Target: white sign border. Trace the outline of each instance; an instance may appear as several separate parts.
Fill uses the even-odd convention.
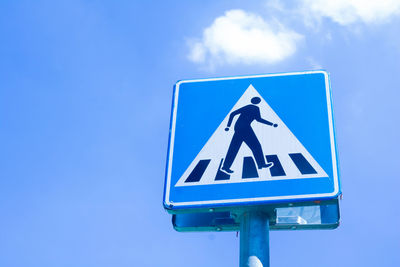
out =
[[[170,208],[177,207],[183,208],[185,206],[198,206],[199,209],[203,205],[222,204],[249,203],[256,202],[282,200],[289,200],[315,198],[324,198],[336,196],[339,192],[339,187],[336,152],[334,128],[333,123],[332,106],[330,88],[329,76],[327,72],[322,70],[316,71],[294,72],[285,73],[267,74],[258,75],[238,76],[216,78],[184,80],[179,81],[175,84],[175,88],[173,104],[172,119],[170,133],[168,157],[167,170],[167,175],[164,200],[164,205]],[[334,187],[333,193],[315,194],[296,195],[269,197],[246,198],[234,199],[216,200],[181,202],[171,202],[169,199],[170,195],[171,179],[173,152],[175,136],[175,130],[178,104],[179,88],[182,83],[202,82],[239,79],[270,77],[312,74],[317,74],[319,73],[323,74],[325,78],[327,105],[331,146]]]

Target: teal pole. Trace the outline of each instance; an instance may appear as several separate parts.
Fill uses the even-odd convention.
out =
[[[268,214],[262,212],[256,211],[252,211],[250,212],[246,212],[242,214],[240,221],[240,267],[270,267],[269,246],[269,221]]]

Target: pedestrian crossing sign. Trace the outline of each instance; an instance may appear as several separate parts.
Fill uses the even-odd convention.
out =
[[[270,204],[291,201],[326,200],[336,198],[340,194],[329,76],[325,71],[304,72],[189,80],[182,80],[175,84],[174,91],[165,185],[164,204],[169,211],[202,208]]]

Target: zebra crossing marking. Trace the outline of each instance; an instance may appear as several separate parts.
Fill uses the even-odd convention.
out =
[[[266,158],[268,162],[273,162],[274,164],[274,166],[270,168],[271,175],[272,177],[281,176],[286,176],[286,174],[279,160],[277,155],[267,155]]]
[[[314,173],[316,172],[304,157],[301,153],[293,153],[288,155],[293,159],[293,163],[299,170],[303,175]],[[242,179],[256,178],[260,178],[254,159],[251,157],[244,157],[243,160]],[[205,171],[211,160],[207,159],[208,160],[200,160],[196,166],[186,179],[184,183],[192,183],[200,181]],[[271,162],[274,164],[269,170],[271,177],[286,176],[286,174],[281,164],[277,155],[266,155],[267,162]],[[215,181],[230,180],[230,175],[220,170],[224,159],[221,159],[218,169],[216,172]]]
[[[255,162],[253,158],[251,157],[245,157],[244,156],[243,161],[242,178],[257,178],[259,177]]]

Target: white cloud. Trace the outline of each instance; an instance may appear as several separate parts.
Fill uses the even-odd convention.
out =
[[[212,67],[216,65],[244,63],[247,64],[269,64],[281,61],[292,55],[296,52],[298,42],[302,40],[303,36],[285,27],[276,21],[272,22],[268,22],[259,16],[239,9],[237,10],[229,10],[222,16],[215,19],[211,26],[203,30],[203,37],[199,40],[193,40],[189,42],[190,50],[188,58],[194,62],[206,64]]]
[[[378,24],[386,22],[394,16],[400,15],[400,0],[300,0],[300,5],[307,19],[315,19],[319,20],[324,17],[330,18],[337,23],[344,26],[358,22],[362,22],[366,24]]]

